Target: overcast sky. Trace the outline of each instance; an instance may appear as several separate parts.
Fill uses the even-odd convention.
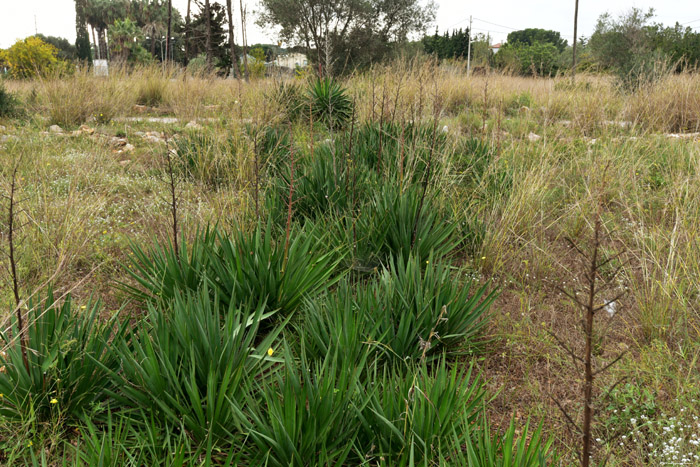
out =
[[[438,7],[436,25],[442,30],[469,26],[469,15],[474,16],[473,31],[491,34],[493,43],[504,41],[509,31],[533,27],[556,30],[571,43],[573,31],[574,0],[435,0]],[[0,0],[0,48],[7,48],[17,39],[34,34],[35,30],[42,34],[65,37],[71,41],[75,41],[75,16],[73,0]],[[606,10],[616,16],[634,6],[644,9],[655,7],[657,21],[671,25],[677,21],[700,30],[700,0],[580,0],[579,23],[579,35],[588,36],[592,33],[597,17]],[[257,8],[257,0],[244,0],[250,10],[248,40],[250,44],[261,42],[274,43],[277,39],[274,29],[261,29],[254,24],[254,13]],[[173,4],[184,16],[187,0],[173,0]]]

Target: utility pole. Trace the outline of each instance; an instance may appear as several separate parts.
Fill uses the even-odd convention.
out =
[[[579,0],[575,0],[575,16],[574,21],[573,56],[572,78],[572,82],[575,81],[575,77],[577,61],[577,28],[578,12]]]
[[[467,75],[471,74],[470,73],[471,53],[471,45],[472,39],[471,41],[472,23],[472,16],[470,15],[469,27],[468,36],[468,50],[467,71]]]

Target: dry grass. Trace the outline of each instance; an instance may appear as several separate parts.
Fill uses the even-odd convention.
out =
[[[604,215],[618,249],[625,250],[628,261],[622,272],[623,286],[630,290],[621,304],[621,319],[611,327],[607,346],[630,348],[630,352],[603,386],[623,375],[633,386],[619,391],[599,410],[598,434],[629,427],[632,415],[622,416],[625,406],[643,405],[642,388],[658,395],[649,414],[662,421],[674,415],[690,420],[699,410],[691,401],[699,388],[700,320],[698,303],[700,286],[700,144],[697,137],[670,139],[664,132],[696,132],[700,126],[700,76],[693,74],[670,75],[632,94],[619,93],[608,77],[582,76],[574,87],[566,78],[545,79],[492,75],[467,77],[461,67],[435,67],[431,62],[398,63],[348,78],[344,83],[355,98],[359,121],[384,116],[397,122],[430,119],[437,99],[451,142],[477,135],[499,150],[487,169],[492,174],[510,173],[512,186],[499,192],[486,183],[467,191],[445,172],[439,190],[458,218],[478,218],[487,232],[478,254],[462,259],[486,279],[495,279],[503,288],[490,331],[497,342],[481,364],[495,400],[489,409],[503,421],[511,415],[544,417],[549,433],[557,438],[567,464],[573,459],[575,438],[549,397],[550,393],[575,409],[580,381],[545,330],[569,337],[578,318],[556,289],[576,276],[563,238],[584,236],[590,211],[587,177],[610,164]],[[252,209],[252,147],[246,124],[275,122],[280,112],[269,98],[279,83],[269,79],[245,83],[208,76],[191,76],[176,70],[145,69],[132,74],[119,72],[108,78],[96,78],[80,72],[67,79],[6,83],[32,110],[31,123],[3,122],[12,138],[0,143],[0,162],[4,168],[21,155],[25,210],[31,214],[21,253],[21,274],[32,287],[50,276],[59,258],[67,258],[58,285],[65,288],[91,273],[77,294],[101,293],[115,307],[121,300],[110,284],[125,277],[120,266],[130,241],[147,242],[167,234],[168,207],[160,162],[165,146],[145,140],[138,131],[180,133],[187,122],[196,120],[219,141],[232,139],[237,150],[225,155],[231,168],[225,183],[215,187],[191,177],[181,183],[182,222],[190,232],[210,221],[229,225],[244,221]],[[609,465],[645,465],[649,448],[632,442],[596,447],[601,455],[610,454]],[[134,111],[136,102],[150,105],[145,114],[162,113],[178,118],[176,124],[113,119],[145,116]],[[70,129],[87,122],[97,133],[71,136],[42,133],[53,122]],[[135,150],[124,153],[109,142],[116,133],[125,134]],[[3,304],[8,297],[5,287],[0,287]],[[318,141],[331,136],[318,133]]]

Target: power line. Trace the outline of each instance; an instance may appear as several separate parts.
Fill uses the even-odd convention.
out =
[[[684,25],[685,25],[700,21],[700,18],[684,23],[681,24]]]
[[[485,23],[495,26],[512,30],[517,30],[520,28],[515,28],[508,26],[506,26],[488,21],[474,17],[473,19]]]

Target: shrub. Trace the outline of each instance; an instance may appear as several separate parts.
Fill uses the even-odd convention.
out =
[[[126,323],[118,324],[117,315],[103,324],[99,323],[99,303],[87,305],[76,311],[69,296],[61,303],[57,302],[50,288],[44,299],[39,298],[29,302],[26,323],[28,370],[23,361],[21,346],[18,338],[11,338],[4,332],[0,334],[5,347],[5,354],[0,353],[0,363],[4,370],[0,374],[0,392],[3,396],[0,413],[4,417],[17,420],[24,420],[31,414],[43,421],[56,417],[80,418],[105,401],[107,393],[112,387],[108,377],[109,372],[117,370],[120,363],[110,350],[111,345],[120,345],[126,331]],[[17,322],[12,320],[12,336],[18,336]]]
[[[467,434],[456,429],[463,420],[476,421],[485,394],[479,377],[472,377],[472,366],[459,370],[456,364],[451,370],[442,358],[432,369],[423,363],[411,365],[408,372],[388,368],[378,375],[365,397],[369,400],[363,414],[363,423],[360,442],[365,451],[364,456],[378,460],[384,457],[387,465],[432,465],[439,456],[451,458],[467,438]],[[448,462],[440,465],[452,465]]]
[[[233,142],[229,140],[220,140],[215,133],[202,131],[188,131],[174,140],[174,144],[177,155],[177,165],[183,173],[190,177],[214,187],[222,186],[236,170],[232,155],[236,152]]]
[[[316,229],[294,228],[290,234],[289,246],[285,249],[285,240],[275,241],[272,235],[272,225],[268,224],[266,228],[259,224],[252,232],[237,230],[229,234],[214,228],[198,233],[189,247],[183,240],[178,256],[172,246],[163,246],[156,244],[146,251],[133,245],[130,272],[137,285],[124,287],[131,295],[142,301],[170,301],[179,293],[186,293],[198,290],[205,285],[218,291],[221,304],[224,308],[242,306],[245,300],[254,300],[267,303],[267,310],[287,315],[297,310],[305,298],[314,296],[336,281],[336,268],[340,260],[334,252],[324,253],[324,236]]]
[[[352,116],[352,103],[347,95],[347,91],[336,81],[330,78],[317,79],[309,88],[308,95],[310,100],[314,121],[321,121],[328,127],[332,129],[339,129],[345,126],[349,121]]]
[[[22,112],[19,101],[15,95],[7,90],[1,82],[0,84],[0,118],[5,117],[14,117],[19,116]]]
[[[175,298],[176,294],[199,290],[205,282],[215,252],[216,230],[206,229],[195,234],[194,239],[190,245],[184,235],[179,241],[179,253],[170,242],[166,246],[155,241],[147,250],[135,244],[130,245],[131,253],[128,266],[126,270],[135,282],[135,286],[122,283],[122,288],[143,304],[147,302],[169,301]]]
[[[349,460],[359,426],[356,403],[360,381],[359,377],[363,365],[345,361],[335,353],[329,353],[324,360],[313,362],[301,361],[299,365],[294,365],[291,352],[287,348],[284,358],[285,362],[283,375],[278,376],[276,385],[256,384],[248,393],[249,398],[246,405],[250,409],[247,430],[256,450],[245,447],[244,451],[251,451],[249,465],[291,466],[306,467],[313,458],[313,465],[358,465],[357,459]],[[263,395],[263,403],[255,403],[259,393]]]
[[[10,77],[21,79],[27,79],[39,76],[44,76],[61,68],[61,63],[58,58],[58,49],[52,45],[46,43],[37,37],[33,36],[15,42],[11,47],[6,50],[0,50],[0,60],[4,60],[9,67]]]
[[[283,112],[283,120],[290,121],[295,121],[304,116],[308,116],[309,110],[309,106],[303,92],[301,86],[293,82],[282,82],[275,90],[269,98],[273,102],[281,108]]]
[[[136,94],[137,96],[136,101],[138,104],[152,107],[156,107],[164,101],[168,83],[165,77],[161,76],[158,72],[145,72],[138,84]]]
[[[539,425],[535,430],[531,430],[529,422],[523,428],[517,428],[513,419],[505,431],[501,434],[493,435],[485,414],[477,428],[469,420],[465,420],[457,426],[457,430],[468,435],[462,440],[456,438],[453,444],[457,449],[456,453],[447,459],[442,458],[440,464],[446,463],[461,467],[543,467],[557,464],[557,454],[551,449],[553,438],[543,439],[543,424]]]
[[[239,300],[243,297],[266,301],[268,310],[278,312],[286,316],[296,311],[306,298],[311,298],[323,291],[338,280],[336,269],[340,260],[334,252],[329,252],[324,248],[325,236],[318,228],[293,228],[290,233],[288,246],[285,239],[273,240],[272,233],[272,224],[268,222],[267,229],[259,224],[252,233],[246,233],[239,230],[230,235],[218,234],[217,254],[213,257],[211,275],[221,295],[222,302],[226,304]]]
[[[361,209],[356,219],[348,223],[347,227],[355,229],[354,260],[360,268],[372,268],[384,263],[392,256],[396,257],[400,256],[407,257],[411,254],[424,261],[431,256],[437,259],[449,256],[460,244],[460,239],[456,236],[457,224],[452,222],[444,215],[432,196],[428,194],[420,203],[423,195],[421,187],[410,187],[404,190],[386,183],[372,200]],[[349,238],[353,238],[352,234],[348,233]]]
[[[368,336],[375,340],[381,350],[385,350],[390,358],[417,360],[444,352],[473,351],[479,347],[478,339],[490,306],[497,294],[495,290],[487,294],[488,284],[481,286],[472,293],[472,281],[468,280],[463,284],[456,278],[452,278],[452,268],[441,263],[412,257],[393,259],[381,273],[378,280],[359,292],[357,300],[360,311],[376,327],[375,336]]]
[[[114,395],[123,405],[150,410],[157,419],[174,429],[184,431],[197,442],[231,443],[237,431],[241,392],[247,379],[268,377],[272,361],[264,357],[282,327],[262,337],[258,332],[260,322],[266,318],[264,301],[257,301],[251,296],[243,306],[220,306],[218,294],[212,294],[206,286],[197,292],[177,293],[173,301],[156,305],[150,304],[147,319],[129,345],[123,343],[114,349],[122,363],[121,372],[112,371],[112,377],[120,388]]]

